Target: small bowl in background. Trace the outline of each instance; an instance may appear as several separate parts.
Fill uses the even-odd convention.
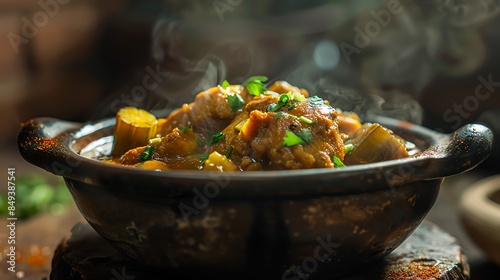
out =
[[[496,264],[500,265],[500,175],[495,175],[481,180],[470,186],[461,196],[459,207],[459,213],[461,222],[465,230],[474,243]]]

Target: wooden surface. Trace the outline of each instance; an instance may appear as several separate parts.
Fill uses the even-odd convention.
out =
[[[431,279],[464,280],[469,279],[470,272],[468,262],[455,238],[430,222],[424,221],[414,233],[400,246],[380,263],[373,266],[373,268],[347,279],[385,279],[389,280],[420,279]],[[53,280],[114,279],[174,279],[167,272],[138,265],[109,246],[107,242],[95,233],[88,224],[78,223],[71,230],[72,234],[70,238],[62,241],[57,248],[52,262],[53,268],[49,278]]]

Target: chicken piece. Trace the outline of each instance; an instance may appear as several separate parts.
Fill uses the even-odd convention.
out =
[[[292,85],[285,81],[275,81],[267,90],[272,91],[277,93],[282,94],[289,92],[294,92],[301,93],[303,96],[308,97],[309,95],[308,91],[304,89],[301,89]]]
[[[196,140],[196,136],[192,129],[181,130],[175,127],[172,132],[163,137],[159,143],[154,146],[154,151],[152,155],[152,159],[162,161],[167,163],[173,159],[180,157],[186,156],[197,152],[198,144]]]
[[[290,169],[334,167],[333,156],[343,159],[344,155],[344,148],[337,122],[339,113],[333,108],[318,99],[301,101],[288,101],[297,103],[292,107],[288,104],[275,112],[267,112],[269,105],[279,102],[279,97],[269,95],[256,98],[245,106],[247,114],[242,114],[239,119],[231,124],[232,130],[228,131],[224,142],[216,145],[215,149],[221,153],[225,147],[233,146],[231,159],[238,164],[249,157],[268,169]],[[311,138],[310,142],[290,146],[284,145],[284,139],[287,135],[287,131],[299,134],[303,131],[309,131]],[[240,131],[234,129],[238,123],[248,117]]]
[[[198,94],[192,103],[185,104],[180,108],[172,112],[161,125],[160,135],[164,135],[176,128],[184,127],[189,124],[193,126],[194,131],[200,133],[220,131],[229,124],[238,112],[233,111],[228,102],[228,95],[239,94],[246,103],[253,98],[242,85],[231,85],[227,87],[217,86],[209,89]]]

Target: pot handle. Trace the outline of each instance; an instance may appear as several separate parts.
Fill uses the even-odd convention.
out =
[[[67,172],[72,160],[68,157],[69,153],[67,146],[68,137],[63,136],[82,127],[81,123],[65,121],[54,118],[43,117],[32,119],[22,124],[18,134],[18,146],[20,153],[25,160],[52,173],[58,175],[62,175]]]
[[[421,153],[412,158],[404,159],[400,162],[390,166],[384,171],[384,178],[390,186],[395,186],[410,183],[417,181],[441,178],[457,174],[466,172],[474,168],[486,159],[489,155],[492,149],[493,143],[493,133],[488,127],[478,124],[467,124],[449,134],[443,134],[432,131],[434,143],[428,148]]]
[[[428,168],[436,168],[436,173],[439,171],[446,176],[466,172],[476,167],[489,156],[493,147],[493,133],[491,129],[481,124],[468,124],[461,127],[455,131],[445,136],[434,148],[428,149],[426,153],[431,154],[436,159]]]

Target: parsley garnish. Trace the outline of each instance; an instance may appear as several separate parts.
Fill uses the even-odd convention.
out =
[[[152,155],[153,147],[148,145],[144,151],[139,154],[139,158],[141,161],[145,161],[150,159]]]
[[[282,94],[279,99],[278,103],[274,103],[269,105],[267,109],[270,112],[274,112],[278,110],[284,106],[285,106],[288,101],[290,100],[290,96],[287,94]]]
[[[275,114],[274,117],[276,119],[278,119],[287,115],[289,114],[283,112],[279,112]]]
[[[207,154],[198,154],[198,155],[202,161],[203,163],[208,159],[209,155]]]
[[[299,120],[307,124],[311,124],[313,123],[312,120],[309,119],[303,116],[301,116],[300,115]]]
[[[212,135],[212,139],[210,143],[210,144],[214,144],[217,143],[222,140],[225,139],[225,134],[221,132],[217,133]]]
[[[325,101],[321,98],[317,96],[311,96],[313,97],[309,97],[308,99],[310,106],[315,107],[322,106],[320,105],[325,105]]]
[[[191,127],[191,124],[189,124],[185,126],[180,129],[182,133],[184,133],[188,130],[191,129],[192,125]]]
[[[229,146],[228,150],[227,150],[225,155],[227,159],[228,158],[229,159],[234,149],[234,148],[233,146]]]
[[[264,76],[253,76],[249,78],[243,83],[243,85],[248,91],[251,95],[258,96],[263,93],[267,90],[263,83],[263,82],[267,82],[268,78]]]
[[[196,137],[195,140],[198,146],[198,147],[202,147],[205,146],[206,142],[204,141],[205,140],[199,137]]]
[[[225,88],[231,85],[229,83],[227,80],[224,80],[221,84],[222,87]]]
[[[335,167],[346,167],[346,166],[337,156],[333,156],[333,162]]]
[[[313,141],[313,137],[311,131],[308,129],[302,129],[297,132],[297,135],[302,139],[308,144],[312,142]]]
[[[238,94],[228,94],[227,97],[227,101],[233,112],[235,112],[242,108],[245,104],[245,102],[242,97]]]
[[[298,92],[290,92],[290,90],[287,94],[289,95],[291,100],[298,101],[305,101],[306,99],[306,97],[305,96]]]
[[[287,129],[286,134],[283,140],[283,146],[287,146],[288,147],[296,145],[305,143],[304,140],[292,132],[288,130]]]
[[[312,142],[313,138],[311,133],[309,129],[302,129],[296,133],[294,133],[291,131],[287,130],[285,136],[283,140],[283,145],[288,147],[300,144],[308,144]]]
[[[352,144],[348,144],[344,146],[345,152],[346,154],[350,153],[353,149],[354,148]]]

